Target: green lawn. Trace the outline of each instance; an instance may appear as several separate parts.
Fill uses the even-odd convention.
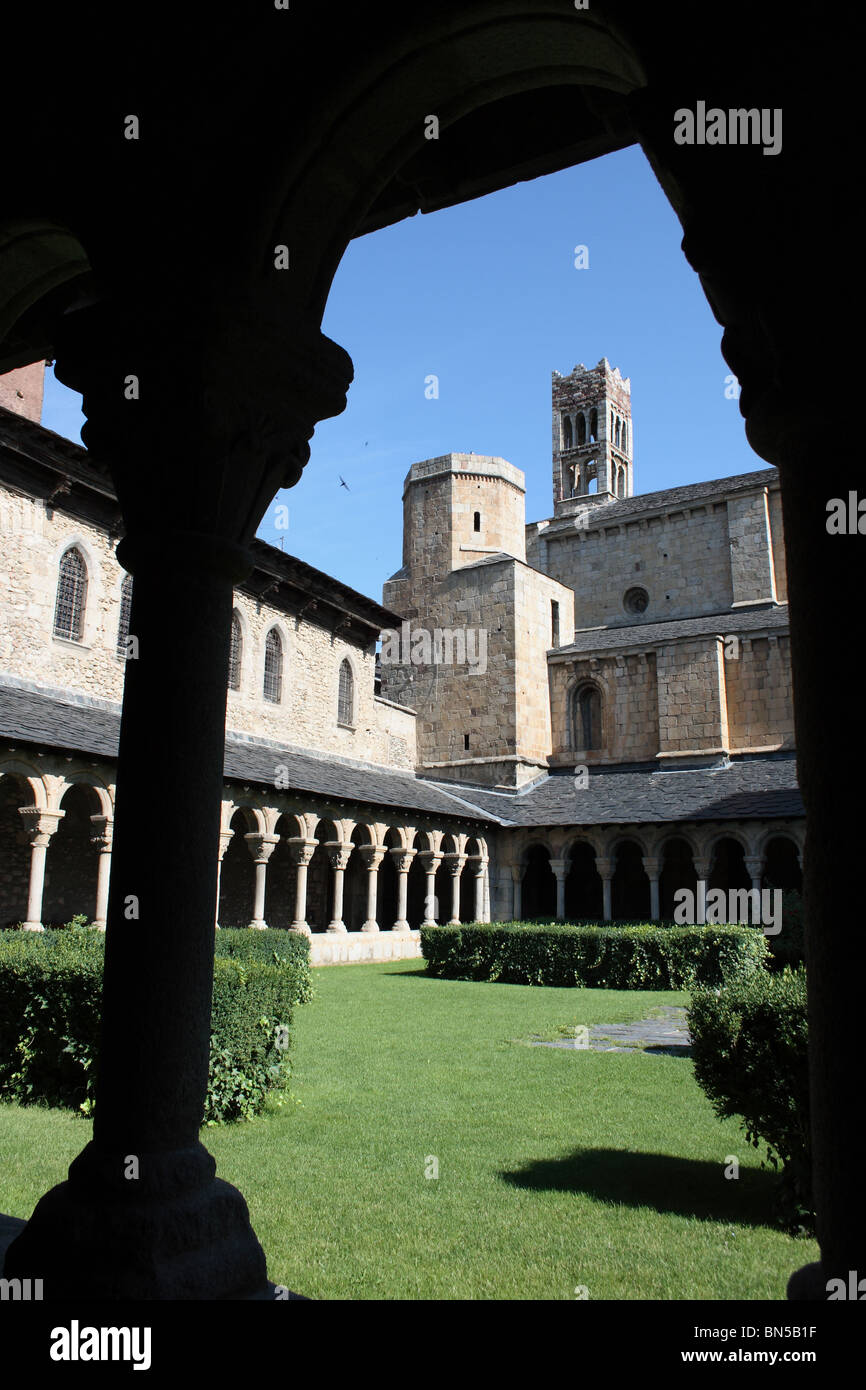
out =
[[[679,993],[540,988],[427,979],[420,961],[316,969],[317,999],[296,1011],[293,1104],[250,1123],[202,1132],[223,1176],[243,1190],[274,1281],[320,1299],[573,1299],[582,1285],[591,1299],[783,1299],[788,1274],[818,1255],[814,1242],[790,1239],[769,1225],[772,1180],[734,1122],[719,1122],[695,1082],[690,1061],[663,1056],[529,1047],[531,1035],[555,1037],[561,1028],[644,1018],[654,1006],[687,1002]],[[0,1210],[23,1217],[89,1137],[90,1125],[60,1112],[0,1105]],[[739,1180],[724,1179],[725,1158],[733,1153],[741,1162]],[[424,1177],[430,1155],[438,1159],[438,1179]]]

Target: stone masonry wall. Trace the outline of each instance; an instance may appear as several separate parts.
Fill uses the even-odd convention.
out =
[[[659,716],[659,747],[662,755],[696,751],[714,752],[728,747],[728,737],[723,642],[716,637],[705,637],[660,647],[657,652],[657,669]]]
[[[48,514],[42,502],[5,486],[0,491],[0,586],[5,596],[3,622],[0,628],[0,678],[4,673],[52,689],[120,703],[126,663],[116,655],[122,581],[125,576],[106,532],[57,509]],[[382,765],[411,769],[415,761],[414,715],[374,697],[374,654],[308,621],[295,618],[238,590],[235,597],[244,636],[241,691],[228,693],[227,728],[271,740]],[[88,578],[83,639],[80,643],[53,636],[59,560],[72,543],[81,549],[87,564]],[[283,639],[283,694],[279,706],[265,700],[262,692],[265,636],[275,624]],[[355,677],[356,717],[352,730],[337,725],[338,673],[343,657],[350,659]]]
[[[0,406],[39,423],[41,417],[44,385],[45,361],[39,361],[0,375]]]
[[[742,752],[795,747],[789,635],[770,634],[764,637],[741,638],[739,658],[725,662],[729,736],[731,751]]]
[[[573,764],[575,760],[570,714],[572,692],[584,682],[591,681],[599,687],[602,695],[602,746],[598,751],[581,752],[581,760],[588,765],[595,763],[644,761],[654,758],[659,750],[658,692],[655,653],[648,652],[610,655],[550,663],[553,718],[553,765]]]

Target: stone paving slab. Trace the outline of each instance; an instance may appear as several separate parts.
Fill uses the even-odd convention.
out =
[[[588,1042],[565,1039],[554,1041],[533,1040],[532,1045],[572,1050],[604,1052],[623,1052],[644,1051],[654,1054],[689,1056],[691,1052],[691,1040],[686,1024],[686,1009],[680,1006],[664,1006],[657,1011],[660,1016],[623,1024],[593,1025],[588,1028]]]

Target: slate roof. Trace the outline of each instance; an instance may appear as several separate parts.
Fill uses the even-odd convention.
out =
[[[794,753],[734,758],[727,768],[660,773],[655,763],[590,769],[587,789],[576,791],[571,771],[556,771],[526,791],[501,793],[431,779],[230,734],[226,738],[224,768],[227,779],[273,786],[276,766],[286,765],[289,789],[338,800],[424,813],[433,816],[498,824],[508,827],[801,817],[805,814],[796,779]],[[112,759],[116,756],[120,721],[119,707],[67,701],[30,689],[0,686],[0,736],[14,745],[26,744]]]
[[[607,503],[591,503],[586,506],[586,529],[590,530],[619,523],[649,511],[673,511],[686,506],[702,505],[708,500],[772,485],[779,480],[777,468],[768,468],[744,474],[635,495],[626,499],[617,499]],[[550,524],[539,533],[542,537],[555,534],[560,530],[573,530],[573,517],[568,516],[549,520]],[[580,504],[581,500],[579,496],[567,500]]]
[[[572,643],[556,649],[551,655],[551,660],[561,655],[639,645],[655,646],[676,638],[715,633],[723,635],[731,633],[742,634],[766,629],[787,630],[789,625],[788,605],[768,605],[759,609],[727,609],[717,613],[693,618],[653,622],[635,622],[577,631]]]
[[[556,771],[523,793],[510,794],[465,787],[462,794],[480,809],[498,817],[504,824],[526,826],[580,825],[734,819],[803,817],[805,812],[796,777],[795,753],[732,758],[729,766],[718,770],[706,768],[677,772],[659,771],[655,763],[588,769],[588,787],[576,791],[572,771]]]
[[[285,765],[289,791],[296,790],[329,798],[426,813],[435,816],[488,822],[492,817],[463,800],[459,787],[454,794],[414,775],[265,742],[227,734],[224,763],[225,775],[229,780],[274,785],[276,766]],[[25,743],[43,748],[62,749],[112,759],[117,755],[121,709],[104,704],[72,703],[29,689],[0,686],[0,736],[15,745]]]

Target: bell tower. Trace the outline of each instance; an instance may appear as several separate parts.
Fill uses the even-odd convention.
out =
[[[552,392],[553,496],[555,516],[569,516],[586,507],[613,502],[633,495],[633,442],[630,399],[630,378],[623,379],[618,368],[612,368],[604,356],[595,368],[588,368],[579,363],[568,376],[552,372]]]

